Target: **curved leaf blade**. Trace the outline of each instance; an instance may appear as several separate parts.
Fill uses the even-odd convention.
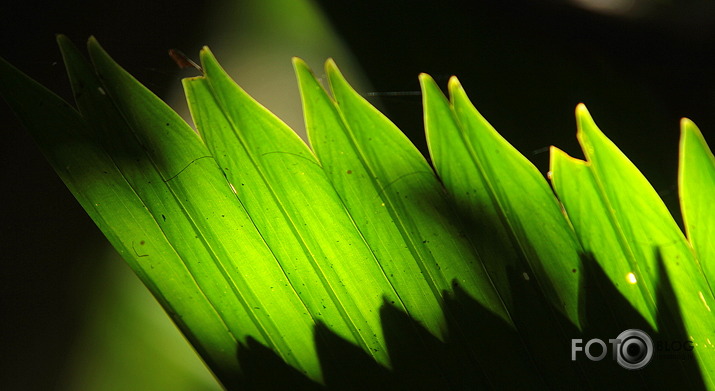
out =
[[[309,135],[324,164],[332,180],[368,241],[382,263],[394,281],[401,275],[413,281],[394,283],[403,298],[407,292],[414,292],[412,301],[405,300],[407,307],[412,309],[411,314],[435,334],[472,353],[477,367],[482,368],[488,381],[508,387],[538,387],[542,382],[514,327],[512,320],[487,273],[481,260],[464,232],[444,190],[434,172],[421,154],[393,123],[356,92],[348,83],[332,60],[327,60],[326,69],[338,116],[333,115],[333,124],[309,127]],[[458,301],[452,306],[443,305],[448,329],[436,333],[414,309],[421,304],[428,309],[424,289],[427,283],[435,298],[443,302]],[[471,333],[501,335],[500,347],[487,345],[481,338],[470,337]],[[324,92],[321,96],[328,112],[332,102]],[[338,136],[324,129],[341,129],[343,134]],[[442,322],[442,316],[433,317],[431,321]],[[393,264],[392,259],[404,259],[398,265]],[[331,152],[334,145],[340,146],[337,153]],[[323,90],[314,82],[315,91]],[[480,312],[476,313],[473,300]],[[480,320],[470,320],[471,315]]]
[[[578,327],[580,323],[578,312],[580,256],[581,249],[550,188],[544,178],[530,162],[499,135],[474,107],[456,78],[451,78],[449,86],[450,95],[457,120],[463,130],[463,136],[478,170],[482,172],[488,188],[518,249],[526,259],[542,289],[553,305]]]
[[[419,152],[394,124],[352,89],[332,61],[327,61],[326,70],[338,109],[343,119],[346,141],[350,139],[353,155],[349,161],[343,153],[339,159],[327,159],[331,155],[323,154],[333,181],[355,214],[363,214],[357,221],[365,221],[363,231],[374,250],[382,255],[380,259],[414,259],[399,266],[410,268],[406,275],[422,275],[436,298],[442,299],[442,292],[451,292],[458,285],[496,315],[510,323],[510,318],[475,252],[454,222],[456,218],[448,204],[444,191],[431,168]],[[399,293],[411,292],[417,302],[424,302],[424,286],[405,284]],[[345,175],[350,167],[359,167],[363,171]],[[366,197],[369,188],[379,189],[377,193]],[[419,316],[415,318],[425,321],[429,315],[424,318]],[[314,139],[320,139],[320,134],[314,134]],[[375,200],[365,203],[366,198]]]
[[[498,291],[503,298],[526,348],[549,386],[575,386],[582,383],[577,364],[569,361],[570,339],[578,334],[578,292],[566,298],[567,289],[559,292],[553,287],[545,292],[543,286],[555,283],[542,273],[548,268],[563,267],[551,261],[533,258],[528,261],[507,219],[530,219],[535,206],[530,200],[524,205],[502,205],[510,199],[505,195],[499,195],[491,182],[496,180],[519,185],[509,191],[525,193],[517,178],[526,175],[533,175],[534,168],[525,167],[522,157],[490,128],[476,129],[467,128],[463,121],[480,121],[481,116],[469,119],[465,117],[475,116],[475,111],[462,92],[455,77],[449,82],[453,100],[460,100],[461,113],[459,117],[432,78],[424,74],[419,76],[422,87],[425,124],[428,145],[435,169],[448,191],[469,235]],[[488,177],[480,159],[492,159],[494,170],[509,168],[495,176]],[[478,142],[488,144],[490,157],[476,156],[472,144]],[[468,132],[474,132],[481,140],[471,141]],[[568,288],[574,277],[568,276],[564,286]],[[555,222],[565,218],[561,214]],[[568,273],[575,274],[573,269],[568,269]],[[517,209],[521,215],[515,215]]]
[[[21,118],[25,126],[33,135],[47,159],[68,188],[118,252],[148,287],[206,361],[227,386],[235,383],[235,375],[241,371],[234,353],[224,348],[237,343],[229,333],[191,274],[186,269],[170,244],[163,237],[161,228],[120,172],[108,154],[91,137],[91,129],[77,112],[59,98],[0,59],[0,92]],[[162,254],[160,258],[146,255],[150,254]],[[35,114],[39,108],[44,115]]]
[[[696,254],[696,258],[701,266],[711,288],[715,282],[715,158],[698,127],[691,121],[687,119],[682,119],[681,124],[680,159],[679,170],[679,185],[682,214],[688,239]]]
[[[551,180],[585,251],[590,254],[617,289],[650,325],[652,329],[657,330],[656,315],[655,282],[642,272],[618,225],[616,217],[596,181],[589,163],[569,156],[559,149],[551,147]],[[614,319],[619,319],[623,316],[615,316]],[[622,325],[626,327],[633,327],[633,325]]]
[[[192,95],[190,102],[199,129],[242,201],[312,315],[342,337],[361,347],[383,365],[390,366],[382,331],[378,309],[387,301],[402,309],[400,298],[391,285],[352,220],[313,154],[290,128],[254,100],[229,78],[208,50],[204,49],[201,56],[207,78],[186,81]],[[211,94],[216,99],[212,107],[207,107]]]
[[[715,299],[704,275],[695,259],[691,248],[661,199],[646,179],[630,161],[597,127],[584,105],[579,105],[577,109],[578,137],[587,158],[592,165],[595,178],[611,206],[638,265],[647,278],[663,284],[659,279],[660,269],[666,271],[668,283],[672,285],[673,295],[664,297],[664,303],[659,303],[659,311],[667,311],[671,314],[680,314],[688,337],[695,347],[693,351],[698,360],[704,381],[709,387],[715,387],[715,336],[714,331],[715,315],[712,311]],[[671,334],[671,338],[684,337]]]

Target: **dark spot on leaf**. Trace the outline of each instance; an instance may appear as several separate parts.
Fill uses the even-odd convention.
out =
[[[139,244],[141,245],[144,245],[145,243],[145,241],[143,240],[142,241],[141,240]]]
[[[162,215],[163,221],[166,221],[166,219],[165,215],[162,214],[161,217]]]
[[[572,273],[576,273],[578,271],[576,269],[572,269]]]
[[[347,170],[346,173],[348,174],[352,174],[352,170]]]

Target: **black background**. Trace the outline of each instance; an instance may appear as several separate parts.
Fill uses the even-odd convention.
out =
[[[685,115],[696,122],[712,145],[715,126],[715,55],[715,7],[706,1],[662,3],[650,14],[636,18],[599,15],[556,1],[503,0],[499,1],[317,1],[361,65],[376,92],[418,91],[417,74],[427,71],[444,87],[449,76],[456,73],[480,112],[544,173],[548,170],[548,145],[556,145],[576,156],[581,156],[575,137],[574,107],[580,102],[586,103],[598,124],[641,169],[677,216],[677,151],[679,118]],[[0,251],[2,255],[2,386],[7,389],[52,389],[63,368],[63,361],[84,316],[78,298],[87,293],[86,282],[98,271],[93,250],[107,243],[60,181],[5,104],[0,104],[2,127],[2,235]],[[93,33],[116,60],[160,95],[178,84],[179,73],[166,54],[167,48],[184,48],[188,52],[210,42],[205,24],[218,5],[200,2],[136,1],[112,2],[57,2],[19,1],[4,5],[0,18],[1,56],[50,88],[68,98],[67,81],[53,34],[64,33],[80,44]],[[385,97],[381,102],[388,115],[424,150],[420,98]]]

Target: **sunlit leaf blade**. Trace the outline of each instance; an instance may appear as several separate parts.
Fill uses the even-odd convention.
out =
[[[214,159],[196,133],[167,106],[116,64],[94,40],[90,40],[89,51],[105,90],[126,122],[106,129],[114,140],[120,140],[113,156],[123,164],[124,173],[138,192],[142,192],[149,209],[212,305],[220,315],[228,331],[244,346],[249,343],[249,337],[270,348],[288,363],[316,379],[320,379],[312,334],[313,321],[287,279],[280,266],[241,205]],[[141,164],[132,166],[131,159]]]
[[[579,293],[580,247],[543,175],[522,155],[506,142],[476,110],[456,78],[451,78],[449,85],[450,96],[458,122],[462,128],[464,138],[478,169],[483,173],[490,191],[519,249],[535,273],[542,289],[554,305],[575,325],[579,326],[578,307]]]
[[[617,289],[650,325],[652,329],[657,330],[656,317],[655,282],[640,271],[637,263],[618,225],[616,218],[597,184],[589,163],[571,157],[559,149],[552,146],[550,171],[553,185],[566,211],[584,249],[603,271]],[[622,325],[626,327],[633,327],[633,325]],[[616,320],[623,317],[616,315]]]
[[[696,125],[688,119],[682,119],[681,124],[680,159],[679,170],[679,186],[682,214],[688,239],[711,287],[715,284],[715,159],[702,134]]]
[[[298,79],[303,102],[307,129],[311,144],[332,183],[384,269],[385,273],[398,291],[410,315],[419,320],[432,332],[441,337],[445,328],[440,304],[431,285],[422,276],[422,272],[412,261],[412,256],[399,233],[395,231],[392,224],[385,228],[381,215],[388,213],[386,204],[379,198],[380,188],[371,179],[364,162],[355,154],[354,146],[350,144],[345,127],[335,106],[310,71],[305,63],[298,59],[294,59],[294,65]],[[391,246],[393,250],[399,247],[399,255],[388,256],[382,249],[386,246]],[[361,181],[362,187],[345,184],[350,180]],[[359,206],[354,205],[358,198],[361,202]]]
[[[498,214],[491,201],[491,197],[486,188],[479,186],[470,186],[469,182],[484,181],[479,172],[466,169],[474,163],[459,130],[451,108],[439,89],[428,75],[421,75],[420,80],[423,88],[425,127],[430,155],[436,170],[447,189],[451,193],[453,203],[462,218],[467,220],[466,224],[477,226],[473,231],[479,231],[479,237],[472,239],[496,287],[509,308],[513,307],[514,301],[506,269],[511,265],[515,269],[517,255],[502,224],[492,224],[496,221],[500,222]],[[481,219],[474,218],[479,215]]]
[[[400,281],[400,296],[411,295],[413,308],[421,305],[432,311],[431,304],[425,300],[425,287],[418,285],[415,275],[422,275],[437,299],[441,297],[441,292],[450,292],[458,285],[487,308],[505,321],[510,321],[503,305],[477,256],[455,223],[456,219],[447,202],[444,191],[431,168],[419,152],[397,127],[351,88],[332,61],[328,61],[326,69],[337,106],[344,119],[345,145],[352,148],[352,153],[344,153],[339,160],[325,152],[328,146],[318,143],[321,139],[320,129],[315,129],[314,138],[333,181],[340,192],[380,259],[389,260],[403,259],[399,266],[405,279],[412,275],[411,281]],[[379,189],[374,197],[367,197],[366,189]],[[430,322],[417,314],[416,318],[424,322]],[[342,144],[334,141],[331,145]]]
[[[186,81],[192,113],[200,131],[256,224],[313,316],[344,338],[360,346],[382,364],[389,365],[378,309],[387,301],[402,309],[399,297],[393,289],[313,154],[291,129],[250,97],[228,77],[208,50],[202,51],[202,61],[207,77]]]
[[[225,348],[235,344],[235,339],[225,331],[225,327],[189,272],[185,268],[169,243],[165,240],[160,226],[124,178],[106,152],[87,136],[90,132],[84,120],[63,101],[0,59],[0,91],[22,120],[27,129],[32,133],[49,162],[78,201],[120,254],[148,287],[191,341],[216,374],[228,385],[234,384],[232,380],[240,370],[234,352]],[[152,257],[147,254],[162,254],[161,258]],[[37,115],[39,108],[42,115]]]
[[[568,340],[576,333],[578,292],[570,292],[569,287],[575,277],[568,275],[563,283],[549,280],[546,271],[554,271],[553,277],[558,276],[562,267],[557,260],[533,258],[528,261],[517,235],[512,229],[507,219],[529,219],[536,213],[545,213],[534,209],[543,208],[527,198],[528,193],[519,178],[526,177],[524,184],[544,190],[533,176],[539,173],[490,128],[485,129],[467,128],[470,122],[481,118],[470,119],[465,117],[477,115],[461,92],[455,78],[450,84],[454,100],[461,100],[462,117],[466,124],[458,120],[455,112],[434,81],[427,75],[422,74],[421,79],[427,141],[435,168],[451,197],[467,230],[499,292],[505,300],[520,335],[549,385],[574,386],[581,382],[573,363],[564,359],[569,353]],[[560,214],[552,220],[533,220],[531,228],[546,232],[559,231],[551,225],[559,225],[564,217]],[[487,153],[489,157],[476,155],[468,132],[474,132],[484,139],[473,141],[492,146]],[[510,205],[508,195],[498,193],[506,183],[515,186],[507,191],[523,194],[520,199],[525,205]],[[491,161],[494,172],[487,177],[482,159]],[[578,274],[579,267],[568,269],[568,274]],[[576,249],[572,247],[565,253],[572,257]],[[494,181],[500,181],[499,187],[495,187]],[[552,287],[545,292],[543,285]],[[563,313],[569,308],[568,317]],[[555,290],[562,285],[563,291]]]
[[[648,278],[658,281],[661,263],[673,288],[673,296],[666,296],[663,303],[659,303],[659,312],[667,309],[670,314],[680,314],[688,337],[693,341],[694,353],[698,359],[704,382],[711,387],[715,387],[715,315],[712,311],[715,302],[710,288],[693,254],[692,250],[664,204],[650,184],[628,159],[598,128],[583,104],[577,108],[578,137],[587,158],[592,166],[595,179],[612,209],[642,273]]]
[[[402,299],[411,316],[440,338],[459,345],[459,350],[472,353],[468,362],[458,362],[457,355],[436,363],[435,372],[439,366],[448,371],[465,364],[473,374],[480,367],[493,384],[498,384],[507,376],[506,367],[514,377],[505,384],[539,384],[519,339],[513,339],[515,331],[499,297],[468,241],[455,224],[457,220],[449,207],[443,190],[431,169],[419,152],[393,124],[353,90],[330,59],[325,66],[336,102],[330,98],[304,63],[296,59],[294,63],[300,83],[309,137],[312,145],[331,180]],[[464,337],[476,328],[491,335],[504,332],[500,347],[488,345],[480,337],[478,342]],[[462,299],[448,309],[446,303],[457,301],[454,296],[469,297],[468,301],[476,300],[480,313]],[[479,318],[478,325],[470,323],[470,317]],[[439,357],[432,353],[424,358]]]

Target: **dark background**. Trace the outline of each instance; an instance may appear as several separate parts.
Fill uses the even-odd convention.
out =
[[[586,103],[599,126],[638,165],[677,216],[677,174],[678,121],[685,115],[696,122],[712,145],[715,128],[715,3],[708,1],[658,2],[642,11],[612,15],[587,11],[564,1],[503,0],[499,1],[320,1],[320,6],[359,62],[376,92],[418,91],[417,74],[427,71],[444,87],[449,76],[456,73],[480,112],[544,173],[548,170],[548,145],[556,145],[576,156],[582,156],[576,142],[573,110],[578,102]],[[85,316],[80,298],[89,292],[86,282],[98,273],[96,250],[107,243],[64,186],[4,103],[0,103],[3,198],[0,247],[3,265],[0,298],[2,306],[2,389],[52,389],[64,369],[63,363]],[[211,44],[205,24],[216,3],[127,0],[119,3],[70,1],[60,2],[17,1],[4,5],[0,18],[0,55],[62,96],[68,97],[67,83],[53,34],[66,33],[80,45],[92,33],[122,65],[160,95],[177,86],[180,74],[165,52],[172,47],[196,54],[201,45]],[[424,152],[420,98],[382,96],[381,106]]]

